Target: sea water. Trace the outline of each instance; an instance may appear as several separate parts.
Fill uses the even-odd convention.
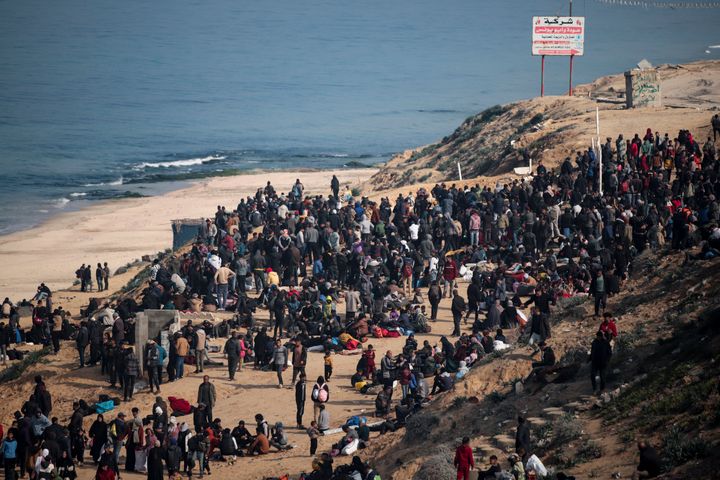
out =
[[[388,159],[392,153],[437,140],[454,129],[466,117],[486,107],[539,94],[540,58],[530,56],[530,32],[532,15],[567,15],[567,2],[542,0],[408,0],[351,2],[338,0],[215,0],[91,1],[1,0],[0,11],[0,233],[26,228],[66,209],[82,207],[95,200],[161,193],[193,178],[229,174],[250,169],[333,168],[358,162],[370,165]],[[654,63],[683,62],[720,56],[717,27],[720,9],[670,9],[631,7],[592,0],[574,0],[574,14],[587,16],[585,55],[575,59],[575,81],[579,83],[630,68],[644,57]],[[567,90],[568,58],[549,58],[546,63],[546,93],[561,94]]]

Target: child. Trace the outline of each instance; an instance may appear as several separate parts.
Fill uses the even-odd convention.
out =
[[[310,425],[311,426],[307,429],[307,433],[310,439],[310,454],[311,456],[315,455],[317,449],[318,443],[318,437],[320,436],[320,432],[317,426],[317,422],[313,420]]]
[[[15,469],[17,462],[17,441],[14,437],[14,432],[11,428],[7,433],[7,435],[0,445],[0,450],[4,459],[4,464],[5,478],[8,480],[14,480],[16,471]]]
[[[333,371],[333,362],[331,356],[332,352],[331,351],[327,351],[325,352],[324,361],[324,373],[325,381],[329,382]]]

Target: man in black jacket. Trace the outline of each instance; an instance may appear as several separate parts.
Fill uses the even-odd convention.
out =
[[[458,291],[456,288],[453,292],[453,297],[451,305],[451,311],[453,316],[454,328],[452,336],[460,336],[461,333],[460,328],[460,322],[464,313],[466,309],[466,304],[464,298],[460,296]]]
[[[638,442],[638,447],[640,454],[640,460],[637,469],[633,474],[633,479],[654,478],[661,474],[662,462],[656,450],[645,441],[642,440]]]
[[[612,353],[610,345],[604,334],[600,331],[598,331],[591,345],[590,357],[591,367],[591,380],[593,391],[597,393],[596,376],[600,376],[600,391],[604,390],[605,386],[605,381],[606,369],[609,364]]]
[[[233,381],[240,360],[241,350],[237,332],[232,332],[231,337],[226,342],[223,353],[228,357],[228,367],[229,379]]]
[[[546,339],[551,337],[551,331],[548,316],[542,314],[537,306],[532,308],[532,314],[530,322],[530,331],[531,335],[528,343],[535,348],[533,345],[543,343]],[[536,349],[534,353],[538,353]]]
[[[296,418],[297,428],[303,430],[306,428],[303,425],[302,419],[303,417],[306,399],[306,374],[302,371],[299,376],[299,379],[295,385]]]
[[[89,333],[86,321],[82,321],[79,328],[76,339],[76,345],[79,355],[80,368],[83,368],[85,365],[85,350],[89,342]]]
[[[526,419],[522,416],[518,416],[518,423],[515,440],[515,450],[519,455],[522,450],[522,459],[524,463],[526,461],[529,454],[530,448],[530,430],[529,425]]]

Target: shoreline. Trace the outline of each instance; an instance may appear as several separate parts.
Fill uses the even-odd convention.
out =
[[[290,170],[255,171],[240,175],[211,177],[192,182],[189,186],[155,196],[102,201],[74,211],[62,212],[33,227],[0,236],[0,257],[3,263],[3,275],[0,281],[0,294],[16,301],[33,296],[38,285],[44,281],[53,291],[67,288],[73,283],[75,270],[83,263],[108,262],[112,272],[144,255],[164,250],[172,247],[172,232],[170,223],[173,219],[206,217],[213,214],[218,204],[233,208],[240,199],[253,194],[269,180],[280,192],[289,191],[296,178],[300,178],[308,194],[328,194],[331,175],[337,175],[342,184],[358,185],[376,172],[377,168],[337,169],[317,169],[299,168]],[[111,278],[111,290],[117,289]],[[315,171],[318,175],[306,176]]]

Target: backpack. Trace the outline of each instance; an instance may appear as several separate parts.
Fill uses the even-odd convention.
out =
[[[193,435],[188,441],[188,449],[190,452],[199,451],[200,444],[199,439],[197,435]]]

